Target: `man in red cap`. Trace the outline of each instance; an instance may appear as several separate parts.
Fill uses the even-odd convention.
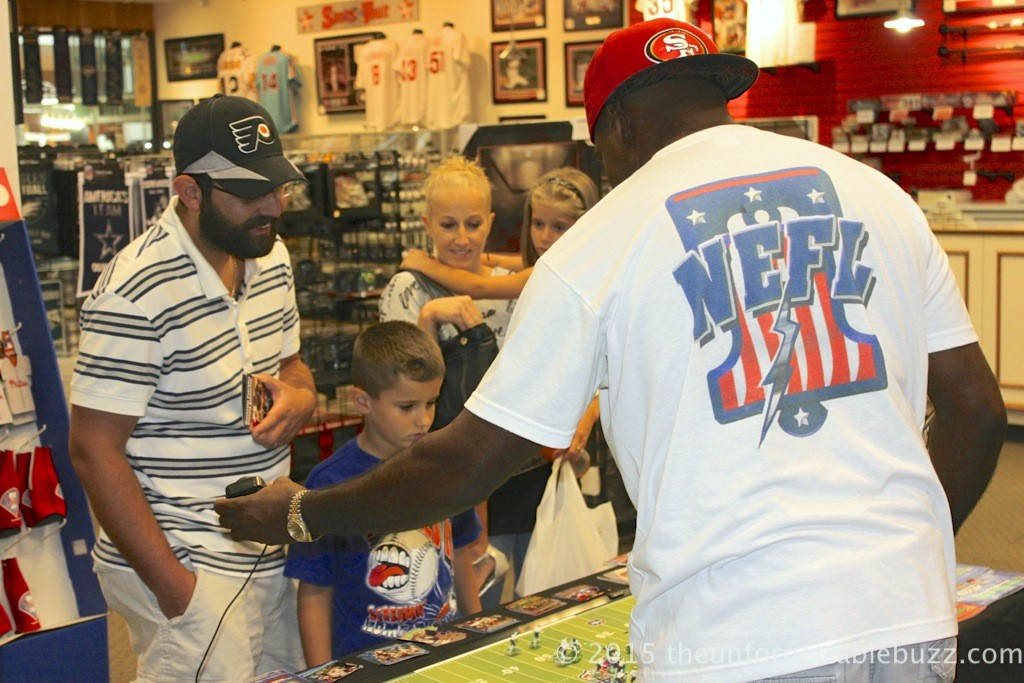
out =
[[[983,493],[1002,444],[1006,418],[999,390],[980,348],[944,253],[914,201],[880,173],[823,146],[734,124],[725,105],[754,84],[758,68],[743,57],[721,54],[709,37],[693,25],[662,18],[613,32],[592,58],[585,80],[585,103],[591,134],[614,189],[539,261],[516,310],[503,350],[458,419],[360,480],[310,493],[289,511],[313,533],[383,531],[431,521],[483,499],[537,444],[566,446],[591,393],[599,390],[603,428],[637,513],[637,534],[628,566],[635,601],[629,638],[644,681],[751,681],[795,674],[802,680],[953,680],[956,635],[953,533]],[[215,508],[236,537],[284,541],[289,501],[302,490],[281,479],[248,501],[218,501]],[[922,436],[927,398],[935,405],[927,442]],[[403,505],[372,506],[382,492]]]

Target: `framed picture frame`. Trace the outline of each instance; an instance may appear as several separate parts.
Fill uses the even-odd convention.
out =
[[[215,79],[217,75],[217,60],[225,48],[224,33],[169,39],[164,40],[165,60],[168,82],[205,79]]]
[[[594,54],[604,41],[588,41],[584,42],[565,43],[564,50],[566,107],[576,107],[584,105],[584,94],[583,90],[584,78],[587,68]]]
[[[176,127],[181,118],[195,105],[195,101],[190,99],[183,99],[179,100],[158,100],[158,114],[160,119],[158,123],[158,129],[161,133],[161,141],[172,141]]]
[[[897,13],[908,0],[836,0],[835,14],[838,19],[888,15]],[[913,11],[914,7],[914,0],[909,0],[908,10]]]
[[[971,12],[994,12],[1019,11],[1024,9],[1024,0],[943,0],[943,12],[948,13]]]
[[[588,0],[563,0],[564,10],[564,18],[563,27],[566,32],[603,29],[619,28],[623,26],[624,18],[624,0],[602,0],[595,2]]]
[[[365,102],[361,91],[355,89],[356,66],[356,49],[374,38],[375,33],[360,33],[341,36],[322,38],[314,40],[314,51],[318,112],[323,114],[365,111]]]
[[[498,32],[516,29],[546,28],[546,0],[490,0],[491,8],[491,32]]]
[[[744,53],[746,48],[746,22],[747,0],[712,0],[713,37],[721,52],[736,53]]]
[[[547,102],[546,65],[546,40],[542,38],[517,41],[513,50],[509,41],[491,43],[492,73],[492,97],[495,104],[522,102]]]

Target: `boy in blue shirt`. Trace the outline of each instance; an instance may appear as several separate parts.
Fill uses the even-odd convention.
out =
[[[434,626],[480,610],[470,554],[465,548],[481,533],[481,525],[473,508],[429,527],[381,536],[327,536],[310,543],[298,543],[289,548],[285,576],[298,579],[298,621],[307,666],[314,666],[397,637],[413,629]],[[445,368],[439,347],[426,333],[408,322],[392,321],[370,326],[358,336],[353,350],[351,399],[364,419],[362,432],[310,472],[305,486],[318,489],[360,475],[429,432]]]

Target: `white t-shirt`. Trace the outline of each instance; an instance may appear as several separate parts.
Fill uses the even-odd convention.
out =
[[[433,130],[445,130],[461,124],[469,116],[470,100],[468,70],[470,62],[470,53],[465,35],[451,26],[443,26],[430,40],[428,62],[426,125]]]
[[[944,253],[913,200],[883,175],[823,146],[735,124],[701,131],[665,147],[589,212],[540,259],[520,300],[505,346],[465,408],[493,424],[549,447],[565,447],[595,389],[600,393],[602,426],[637,513],[636,539],[629,565],[631,589],[637,597],[629,635],[646,680],[744,681],[804,670],[873,650],[955,635],[953,538],[948,504],[923,444],[928,354],[977,341]]]
[[[392,129],[398,123],[398,78],[392,67],[397,55],[398,48],[396,42],[386,39],[374,39],[357,48],[356,57],[357,69],[355,87],[365,89],[366,126],[379,130]]]
[[[398,80],[398,123],[405,125],[418,125],[424,121],[427,103],[427,75],[429,40],[422,33],[413,33],[399,43],[397,56],[393,64]]]
[[[420,309],[432,298],[429,293],[423,290],[414,276],[407,272],[398,272],[389,282],[382,295],[379,304],[381,321],[396,320],[403,320],[416,324],[418,320]],[[489,327],[494,331],[499,348],[502,346],[516,300],[479,299],[473,301]],[[458,335],[458,330],[454,325],[445,323],[438,328],[438,341],[445,341]],[[507,275],[512,271],[500,268],[492,268],[491,277]]]

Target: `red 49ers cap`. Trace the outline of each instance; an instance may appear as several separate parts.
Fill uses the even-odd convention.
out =
[[[277,129],[270,115],[260,104],[243,97],[216,94],[188,111],[179,122],[175,130],[173,147],[177,174],[206,174],[229,193],[248,198],[255,198],[266,194],[285,183],[306,178],[284,155]]]
[[[695,76],[710,80],[721,86],[728,99],[734,99],[751,87],[760,72],[756,63],[742,56],[720,53],[718,47],[706,33],[689,23],[667,18],[659,18],[633,25],[610,34],[591,59],[584,80],[584,100],[590,136],[593,141],[596,122],[609,98],[616,94],[625,94],[668,78],[682,76]]]

